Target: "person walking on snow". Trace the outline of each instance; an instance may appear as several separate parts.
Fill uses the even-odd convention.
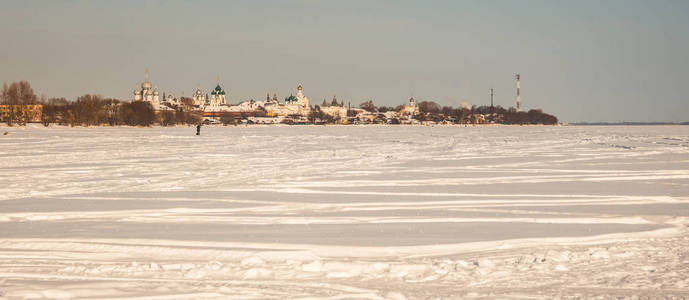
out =
[[[200,135],[201,124],[198,124],[196,127],[196,135]]]

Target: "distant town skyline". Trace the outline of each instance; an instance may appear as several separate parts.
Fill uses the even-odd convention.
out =
[[[4,1],[0,13],[0,34],[4,41],[0,47],[0,82],[29,80],[38,94],[71,99],[89,93],[126,100],[134,99],[133,90],[143,80],[146,68],[150,73],[150,80],[163,93],[190,96],[198,86],[209,93],[219,80],[227,92],[227,101],[233,103],[277,94],[280,100],[294,92],[300,82],[314,105],[334,96],[355,105],[372,98],[377,105],[395,106],[406,103],[411,96],[445,105],[459,106],[463,102],[475,105],[490,105],[490,88],[495,90],[495,104],[505,107],[515,106],[516,94],[515,73],[521,73],[521,96],[523,109],[540,108],[567,122],[586,121],[688,121],[689,101],[684,84],[689,61],[689,2],[685,1],[368,1],[231,1]]]

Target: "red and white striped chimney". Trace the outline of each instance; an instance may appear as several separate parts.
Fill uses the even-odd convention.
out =
[[[516,75],[517,90],[516,107],[516,108],[519,112],[521,110],[521,106],[520,87],[520,75],[518,72]]]

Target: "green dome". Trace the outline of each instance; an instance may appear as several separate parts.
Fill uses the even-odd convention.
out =
[[[214,91],[211,92],[211,94],[216,95],[224,95],[226,94],[223,88],[218,84],[214,90]]]

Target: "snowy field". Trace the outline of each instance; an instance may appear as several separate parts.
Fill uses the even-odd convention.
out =
[[[0,298],[145,299],[404,299],[604,297],[640,298],[689,298],[689,126],[612,127],[343,127],[203,127],[201,136],[193,136],[196,128],[0,128],[10,134],[0,136]]]

